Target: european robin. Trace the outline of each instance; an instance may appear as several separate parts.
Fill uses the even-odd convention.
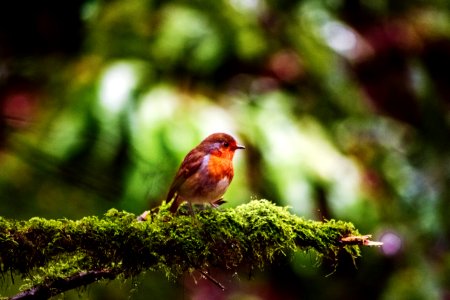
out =
[[[245,149],[245,147],[237,144],[236,140],[230,135],[223,133],[214,133],[206,138],[186,155],[170,187],[166,200],[169,201],[174,200],[170,208],[171,213],[175,213],[180,205],[184,202],[188,202],[189,208],[192,215],[194,215],[192,204],[203,204],[208,203],[215,207],[225,202],[222,198],[234,176],[233,161],[234,154],[237,149]]]

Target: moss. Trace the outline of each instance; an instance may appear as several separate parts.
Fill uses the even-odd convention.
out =
[[[78,273],[90,270],[109,270],[113,276],[131,277],[147,270],[162,270],[169,278],[175,278],[187,271],[212,267],[235,269],[244,265],[250,268],[262,268],[279,257],[287,255],[297,250],[314,251],[324,258],[336,260],[339,251],[346,251],[354,258],[360,255],[358,246],[342,246],[340,239],[345,236],[359,234],[351,223],[332,220],[325,222],[310,221],[291,214],[287,208],[279,207],[265,200],[256,200],[233,209],[218,210],[206,209],[197,214],[197,222],[187,215],[173,215],[168,212],[168,204],[163,203],[158,212],[152,214],[148,221],[138,222],[134,214],[111,209],[102,217],[91,216],[78,220],[48,220],[40,218],[33,218],[27,221],[17,221],[0,218],[0,273],[18,272],[28,279],[27,287],[66,278]]]

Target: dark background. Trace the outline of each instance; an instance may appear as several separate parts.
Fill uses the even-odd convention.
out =
[[[183,156],[211,132],[224,131],[232,134],[248,148],[235,156],[235,180],[226,195],[227,207],[233,207],[255,198],[266,198],[280,205],[289,205],[296,214],[317,220],[334,218],[352,221],[362,233],[371,233],[386,244],[381,248],[363,249],[363,257],[354,263],[344,256],[336,269],[328,262],[321,262],[311,253],[298,253],[264,271],[216,274],[228,290],[223,293],[196,274],[178,283],[168,282],[161,273],[151,272],[132,280],[96,284],[86,290],[67,293],[64,298],[115,299],[191,299],[450,299],[450,191],[450,113],[450,3],[446,1],[360,1],[354,0],[266,1],[262,0],[198,1],[26,1],[20,0],[0,3],[0,215],[25,220],[34,216],[74,219],[89,215],[101,215],[112,206],[138,214],[160,203]],[[21,285],[17,277],[13,286],[6,278],[0,293],[9,296]]]

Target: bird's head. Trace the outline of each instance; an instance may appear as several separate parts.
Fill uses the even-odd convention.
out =
[[[229,156],[231,159],[233,156],[235,151],[239,149],[245,149],[245,147],[241,145],[237,144],[236,140],[231,136],[225,133],[214,133],[209,136],[202,141],[199,146],[207,152],[215,155],[222,156]]]

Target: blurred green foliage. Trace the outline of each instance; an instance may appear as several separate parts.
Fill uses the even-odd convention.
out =
[[[53,0],[33,3],[21,0],[1,4],[0,15],[0,211],[2,216],[21,220],[35,216],[53,218],[75,218],[103,213],[112,207],[137,213],[160,203],[183,156],[209,133],[223,131],[233,134],[248,149],[235,157],[236,176],[226,196],[230,207],[254,198],[266,198],[291,207],[297,214],[314,219],[335,218],[348,220],[385,243],[381,251],[366,248],[356,270],[351,261],[342,265],[329,277],[327,264],[312,267],[309,259],[301,256],[256,276],[255,280],[236,282],[226,294],[211,292],[208,283],[200,280],[197,286],[187,278],[177,297],[187,294],[198,298],[208,291],[218,299],[253,297],[263,299],[350,299],[441,299],[449,296],[450,260],[450,149],[449,145],[450,61],[450,3],[446,1],[360,1],[356,0],[312,1],[229,0],[225,1],[161,1],[141,0],[119,1],[81,0],[64,3]],[[161,274],[154,274],[142,281],[133,296],[146,297],[138,291],[160,292],[161,298],[174,297],[173,285],[160,280]],[[100,290],[117,289],[116,299],[125,299],[133,287],[108,285],[92,288],[92,298],[102,299]]]

